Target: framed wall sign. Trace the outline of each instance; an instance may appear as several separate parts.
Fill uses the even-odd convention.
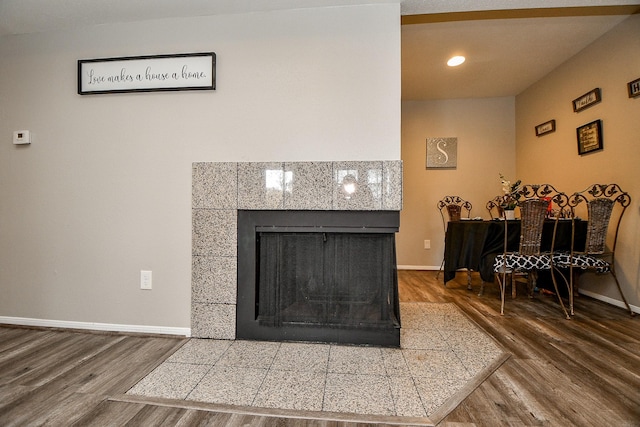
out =
[[[427,145],[426,149],[427,153],[426,164],[426,168],[456,168],[457,164],[457,137],[447,137],[445,138],[427,138]]]
[[[633,98],[638,97],[640,96],[640,78],[630,82],[627,84],[628,88],[628,90],[629,98]]]
[[[603,149],[602,126],[602,120],[596,120],[586,124],[577,128],[577,134],[578,154],[581,155]]]
[[[536,126],[535,129],[536,136],[541,136],[555,131],[556,129],[556,123],[554,118],[553,120],[551,120]]]
[[[600,88],[594,88],[594,89],[579,97],[573,100],[573,111],[578,112],[590,107],[600,102],[601,100],[601,92]]]
[[[215,90],[215,71],[216,57],[214,52],[198,53],[126,57],[79,60],[77,65],[78,91],[79,95],[113,93],[163,91],[196,90]]]

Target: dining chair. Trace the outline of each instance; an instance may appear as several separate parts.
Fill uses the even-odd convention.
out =
[[[569,307],[571,315],[574,315],[574,293],[578,288],[578,272],[593,271],[600,274],[611,273],[624,303],[631,315],[635,316],[624,295],[615,271],[615,252],[620,224],[625,212],[631,201],[630,195],[622,190],[617,184],[594,184],[584,190],[575,193],[569,197],[569,205],[575,215],[572,221],[572,243],[570,252],[557,253],[553,255],[553,264],[559,268],[569,268]],[[586,213],[587,215],[587,234],[584,248],[575,248],[576,223],[577,213]]]
[[[540,184],[526,184],[521,186],[519,192],[522,199],[539,199],[548,201],[549,203],[547,210],[547,217],[553,219],[570,218],[572,215],[572,210],[568,203],[568,196],[563,192],[558,191],[552,184],[546,183]],[[537,271],[533,270],[528,272],[521,272],[519,275],[526,276],[528,288],[531,297],[533,290],[537,288],[537,280],[538,276]],[[553,238],[555,242],[555,233],[557,229],[557,224],[554,224]],[[517,289],[513,286],[512,291],[514,298]]]
[[[489,213],[491,219],[495,219],[503,217],[503,210],[502,206],[504,201],[504,196],[497,196],[487,202],[486,207]]]
[[[437,203],[437,208],[439,211],[442,219],[443,229],[446,236],[447,224],[450,221],[458,221],[462,218],[470,218],[470,213],[472,209],[472,204],[468,201],[456,195],[447,195]],[[471,284],[471,270],[467,269],[467,289],[472,289]],[[439,270],[436,276],[436,280],[439,278],[439,274],[443,271],[444,265],[444,256]],[[447,215],[445,219],[445,211]]]
[[[527,184],[522,186],[520,190],[521,196],[525,199],[531,199],[536,198],[548,200],[550,203],[548,209],[548,216],[554,218],[559,216],[559,218],[570,218],[572,210],[567,201],[568,199],[563,192],[558,191],[553,185],[547,183],[543,184]],[[554,199],[559,195],[561,195],[555,202]]]
[[[570,318],[558,291],[557,282],[552,271],[551,252],[545,253],[541,252],[542,232],[545,219],[548,213],[549,200],[537,198],[531,198],[518,202],[521,216],[520,223],[520,237],[518,251],[509,251],[507,241],[509,221],[504,221],[504,238],[503,253],[496,256],[493,266],[494,274],[500,290],[501,304],[500,314],[504,315],[505,298],[507,285],[511,282],[512,290],[512,296],[515,296],[514,289],[516,285],[515,276],[523,273],[531,277],[541,270],[550,270],[558,298],[566,318]],[[528,281],[529,295],[532,296],[532,281]],[[553,241],[550,249],[553,251]]]
[[[518,192],[523,200],[546,200],[548,204],[546,216],[550,218],[569,216],[570,209],[568,206],[568,198],[564,193],[559,191],[551,184],[546,183],[542,184],[525,184],[521,186]],[[522,270],[513,276],[514,280],[512,288],[512,298],[516,297],[515,277],[520,276],[525,276],[527,281],[527,286],[529,291],[529,295],[532,296],[533,291],[537,286],[537,281],[538,275],[536,270]],[[493,200],[496,201],[502,197],[498,196]],[[554,228],[554,238],[555,236],[555,226]]]
[[[549,203],[545,200],[535,199],[528,199],[519,203],[521,215],[519,247],[517,251],[508,251],[508,231],[509,221],[504,220],[504,232],[503,253],[496,256],[493,266],[494,275],[499,287],[501,300],[500,314],[504,316],[504,310],[507,281],[507,277],[509,277],[512,288],[512,296],[516,296],[513,291],[516,285],[515,274],[520,271],[531,271],[535,269],[550,269],[551,263],[550,258],[541,256],[540,251],[543,225]]]

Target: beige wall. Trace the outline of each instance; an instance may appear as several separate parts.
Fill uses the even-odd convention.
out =
[[[490,217],[485,208],[486,202],[501,192],[499,173],[509,176],[515,176],[515,111],[514,98],[504,98],[469,99],[430,101],[406,101],[402,103],[402,154],[404,177],[403,207],[400,230],[397,237],[398,253],[398,264],[404,268],[439,268],[444,253],[444,232],[440,215],[435,205],[444,195],[458,195],[470,201],[473,205],[472,216]],[[458,137],[457,167],[453,169],[426,169],[426,141],[427,137]],[[431,240],[431,249],[424,250],[424,240]]]
[[[640,167],[640,98],[628,99],[626,84],[640,77],[640,14],[628,19],[515,98],[402,102],[402,157],[404,164],[404,207],[398,239],[398,262],[401,268],[417,268],[434,269],[440,266],[444,247],[442,221],[434,205],[445,194],[456,194],[468,198],[474,205],[472,216],[489,217],[483,205],[501,190],[498,177],[500,171],[513,180],[520,178],[526,183],[551,183],[561,191],[570,192],[581,190],[594,183],[618,183],[633,199],[621,226],[616,262],[618,275],[629,303],[637,307],[640,303]],[[458,168],[449,170],[425,170],[426,137],[458,137]],[[603,120],[604,150],[582,156],[577,155],[576,128],[597,119]],[[610,276],[585,275],[581,282],[581,291],[614,304],[620,304],[620,298]],[[603,102],[574,114],[571,101],[596,87],[602,88]],[[556,132],[540,137],[535,137],[534,126],[555,118],[557,125]],[[422,249],[426,238],[431,240],[431,250]]]
[[[594,183],[617,183],[632,196],[632,204],[627,210],[621,226],[617,258],[617,272],[626,295],[632,305],[640,305],[640,225],[639,221],[640,179],[640,98],[630,99],[627,93],[627,83],[640,77],[640,15],[633,15],[517,97],[516,106],[517,174],[526,182],[551,182],[561,191],[569,192],[579,191]],[[604,150],[581,156],[577,155],[576,128],[597,119],[602,119]],[[619,300],[619,296],[611,279],[589,275],[584,277],[582,289]],[[578,113],[573,113],[572,100],[597,87],[602,89],[602,102]],[[534,135],[534,126],[552,119],[556,120],[557,132],[540,137]]]
[[[57,32],[0,37],[0,321],[9,317],[75,322],[186,328],[190,327],[191,261],[191,190],[192,162],[395,160],[400,159],[400,24],[398,3],[230,15],[97,26]],[[217,53],[217,86],[216,91],[120,94],[81,96],[76,93],[77,59],[192,52],[213,51]],[[10,142],[13,130],[31,130],[34,140],[31,146],[17,147]],[[153,291],[140,291],[140,270],[153,270]]]

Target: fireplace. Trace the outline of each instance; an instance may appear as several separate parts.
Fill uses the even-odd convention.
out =
[[[381,218],[391,215],[396,217],[392,225],[380,227],[375,220],[362,228],[361,219],[347,219],[346,225],[338,223],[333,231],[326,224],[308,223],[297,227],[294,233],[301,236],[291,236],[291,218],[287,219],[288,224],[278,223],[279,230],[263,223],[258,242],[274,245],[269,238],[281,233],[285,235],[285,240],[314,240],[318,245],[318,236],[334,245],[341,239],[356,242],[348,245],[360,247],[355,253],[383,251],[391,255],[391,237],[397,229],[397,217],[402,206],[402,162],[398,160],[375,161],[269,162],[193,162],[192,180],[192,272],[191,295],[191,336],[200,338],[237,339],[237,313],[243,310],[240,280],[247,269],[239,265],[242,243],[238,239],[238,211],[295,212],[294,218],[310,214],[322,216],[326,213],[344,218],[352,216],[343,214],[356,212]],[[259,320],[263,325],[279,323],[293,323],[301,321],[271,316],[265,311]],[[389,315],[383,314],[377,317],[395,325],[397,313],[392,304],[388,305]],[[335,327],[327,303],[326,307],[324,322],[343,333],[344,327]],[[379,239],[388,242],[369,245],[366,237],[373,234],[388,235]],[[307,280],[307,287],[319,286],[318,281],[326,287],[328,278]],[[352,276],[363,277],[367,268],[362,264]],[[360,319],[350,322],[365,324],[367,316],[363,314]],[[351,304],[352,313],[356,311],[357,294]],[[362,328],[358,335],[367,336],[367,328]],[[347,271],[343,265],[336,270]],[[265,252],[253,244],[255,250]],[[385,227],[390,229],[378,234]],[[381,295],[388,290],[380,289]],[[336,288],[334,294],[342,292]],[[251,238],[255,239],[255,229]],[[323,298],[329,298],[329,292]],[[334,255],[341,259],[346,257]]]
[[[395,237],[399,224],[399,213],[393,211],[251,211],[239,210],[238,215],[238,288],[236,326],[236,338],[244,339],[287,341],[314,341],[399,347],[400,322],[395,251]]]

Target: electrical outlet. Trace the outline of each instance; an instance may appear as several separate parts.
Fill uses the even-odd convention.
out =
[[[430,249],[431,247],[431,245],[430,240],[424,240],[424,249]]]
[[[141,270],[140,275],[140,288],[144,290],[151,290],[152,288],[152,271]]]

